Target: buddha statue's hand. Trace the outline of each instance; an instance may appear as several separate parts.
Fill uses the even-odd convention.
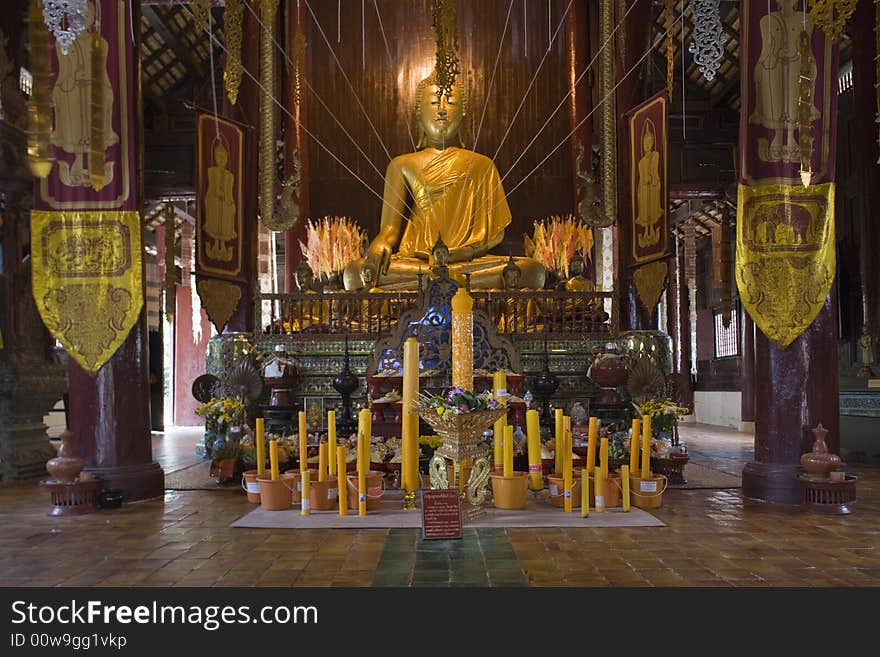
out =
[[[449,250],[448,261],[449,263],[468,262],[473,260],[485,254],[470,246],[463,246],[461,247],[453,248]]]
[[[361,276],[365,286],[378,285],[379,277],[387,272],[390,261],[390,250],[386,245],[372,245],[368,251],[361,269]]]

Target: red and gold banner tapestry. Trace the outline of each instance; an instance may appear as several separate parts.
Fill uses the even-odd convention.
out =
[[[237,282],[244,281],[243,253],[244,231],[243,217],[244,133],[238,125],[208,113],[201,112],[197,120],[197,197],[196,248],[197,289],[206,312],[218,331],[222,331],[237,306],[242,292]]]
[[[741,111],[736,263],[736,279],[741,301],[759,328],[781,348],[785,348],[815,320],[824,303],[835,276],[834,186],[838,47],[793,2],[747,0],[741,3]]]
[[[136,55],[130,29],[130,3],[113,0],[88,0],[85,29],[69,44],[66,54],[50,34],[50,80],[53,111],[48,151],[51,164],[49,175],[36,183],[31,228],[33,295],[45,324],[82,369],[94,376],[121,346],[139,317],[144,299],[142,229],[137,203],[135,117],[137,103]]]
[[[667,92],[663,91],[633,108],[628,114],[631,206],[632,264],[637,268],[633,273],[633,281],[638,297],[649,312],[653,312],[666,285],[669,234],[667,213],[668,203],[667,164],[667,129],[668,101]]]

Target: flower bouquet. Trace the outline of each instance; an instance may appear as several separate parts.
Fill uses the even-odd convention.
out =
[[[441,455],[456,453],[459,458],[467,458],[483,455],[476,438],[507,412],[506,397],[497,397],[490,391],[479,394],[454,386],[443,395],[420,395],[415,405],[415,410],[425,422],[429,424],[443,440],[443,445],[435,452]]]
[[[213,398],[194,409],[196,413],[205,419],[205,453],[211,458],[217,459],[215,452],[222,451],[229,453],[234,447],[238,448],[243,432],[242,426],[245,422],[246,411],[243,399],[239,398]]]
[[[687,408],[679,406],[677,402],[668,397],[664,400],[648,400],[639,405],[639,409],[643,418],[647,416],[651,416],[652,439],[657,438],[672,445],[678,445],[677,423],[680,418],[690,412]]]

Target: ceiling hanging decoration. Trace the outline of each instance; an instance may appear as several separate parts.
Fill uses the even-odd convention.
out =
[[[242,35],[243,0],[226,0],[224,15],[223,19],[227,54],[223,77],[226,94],[231,104],[236,104],[242,77],[241,53]]]
[[[63,55],[67,55],[70,47],[82,31],[86,28],[88,9],[88,0],[43,0],[43,16],[45,23],[58,43]]]
[[[798,105],[798,147],[800,159],[800,175],[803,186],[809,187],[813,173],[811,164],[813,149],[813,135],[812,126],[814,106],[815,72],[815,63],[812,56],[812,45],[811,40],[806,31],[801,31],[799,46],[800,63]]]
[[[875,80],[880,81],[880,0],[875,0],[875,25],[874,29],[875,41]],[[875,122],[880,126],[880,83],[875,83],[876,104],[877,108]],[[880,147],[880,127],[878,127],[878,132],[877,143]],[[880,156],[878,156],[877,164],[880,164]]]
[[[694,60],[707,82],[713,80],[724,52],[722,37],[723,30],[720,12],[720,0],[691,0],[690,6],[694,21],[693,38],[689,46],[689,50],[694,56]]]
[[[438,90],[441,95],[449,93],[460,70],[460,64],[457,52],[458,45],[457,28],[457,14],[454,0],[432,0],[432,24],[436,33],[436,59],[435,68]]]
[[[174,321],[176,305],[176,295],[177,275],[175,261],[175,212],[174,205],[170,202],[165,204],[164,214],[165,286],[165,312],[166,320],[170,325]]]
[[[845,24],[855,11],[857,0],[810,0],[810,17],[813,21],[828,37],[833,42],[837,42]]]
[[[208,29],[208,15],[210,11],[212,0],[194,0],[191,4],[191,9],[195,25],[199,33]]]
[[[306,61],[306,56],[307,42],[303,30],[301,22],[298,22],[293,42],[294,81],[293,88],[293,101],[298,106],[302,100],[302,93],[303,79]]]
[[[50,139],[52,130],[51,91],[49,54],[50,50],[48,32],[41,27],[39,4],[35,1],[31,4],[27,20],[29,27],[29,56],[28,65],[33,77],[32,93],[28,99],[27,108],[28,125],[27,130],[27,166],[34,177],[44,179],[49,176],[53,165],[53,159],[50,153]]]
[[[666,36],[667,80],[666,81],[667,85],[668,99],[671,104],[673,96],[674,66],[675,65],[674,56],[674,36],[673,32],[674,12],[674,0],[666,0],[665,4],[664,17]]]

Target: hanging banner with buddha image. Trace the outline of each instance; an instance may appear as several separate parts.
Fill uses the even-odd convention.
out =
[[[759,328],[783,350],[811,324],[823,306],[834,279],[836,268],[834,218],[834,167],[835,163],[838,48],[814,23],[795,0],[774,0],[770,3],[752,0],[742,3],[741,32],[741,111],[736,263],[737,286],[743,304]]]
[[[668,153],[667,132],[668,100],[667,91],[662,91],[634,108],[628,113],[631,207],[632,265],[638,268],[633,272],[633,281],[638,297],[652,315],[666,284],[668,271],[667,260],[669,253],[667,162]]]
[[[202,304],[219,333],[234,313],[242,294],[239,283],[244,283],[243,250],[244,237],[242,184],[243,180],[244,136],[242,129],[234,123],[201,111],[197,119],[197,160],[196,266],[197,288]]]

